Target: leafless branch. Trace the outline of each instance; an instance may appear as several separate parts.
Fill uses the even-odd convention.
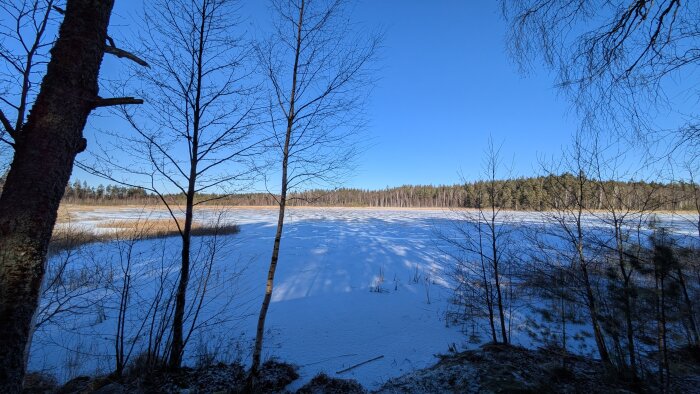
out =
[[[116,97],[114,98],[99,98],[94,104],[94,108],[113,106],[126,105],[143,104],[143,99],[137,99],[133,97]]]
[[[145,61],[132,53],[116,47],[112,44],[105,47],[105,53],[107,53],[118,57],[119,58],[125,58],[130,60],[144,67],[150,68],[150,65]]]

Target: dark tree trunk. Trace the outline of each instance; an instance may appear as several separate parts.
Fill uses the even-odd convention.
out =
[[[606,365],[610,365],[610,357],[607,348],[604,335],[600,323],[599,314],[597,304],[590,281],[589,274],[585,262],[582,261],[580,267],[584,282],[586,294],[586,303],[589,313],[596,343],[601,361]]]
[[[498,308],[502,340],[503,343],[508,344],[509,340],[507,333],[505,319],[504,309],[500,279],[498,247],[495,218],[495,208],[492,204],[492,219],[490,225],[491,229],[493,260],[493,266]]]
[[[700,347],[700,333],[697,326],[696,322],[696,318],[693,306],[693,302],[690,297],[688,291],[685,279],[685,275],[680,265],[675,269],[677,270],[678,282],[682,291],[684,304],[685,304],[684,313],[688,321],[690,328],[694,347]]]
[[[584,232],[582,224],[582,218],[586,203],[586,196],[585,189],[586,179],[584,171],[579,169],[578,174],[576,196],[577,203],[576,220],[576,236],[575,245],[577,250],[579,265],[585,289],[586,297],[586,303],[589,313],[596,343],[601,361],[608,367],[611,363],[610,356],[607,347],[604,334],[600,324],[600,317],[598,307],[598,303],[596,299],[588,270],[587,261],[584,252]],[[563,200],[568,202],[568,199]]]
[[[478,223],[479,243],[479,251],[482,269],[482,276],[484,285],[485,293],[485,300],[487,304],[489,319],[489,324],[493,343],[498,343],[494,319],[494,309],[491,284],[487,277],[487,270],[486,265],[484,259],[484,253],[483,248],[482,237],[481,222]]]
[[[98,75],[105,48],[108,24],[114,0],[68,0],[64,18],[38,96],[25,125],[17,133],[15,140],[15,153],[0,200],[0,392],[9,393],[20,392],[25,370],[33,318],[38,302],[39,291],[44,274],[47,248],[56,218],[59,204],[72,171],[75,156],[87,147],[82,132],[88,117],[98,98]]]
[[[197,168],[198,164],[200,141],[200,124],[203,110],[201,101],[203,85],[205,39],[207,26],[207,8],[205,4],[201,11],[201,19],[198,31],[198,45],[196,53],[196,91],[194,103],[193,124],[190,149],[190,161],[187,192],[186,196],[185,219],[182,231],[181,267],[172,326],[173,337],[171,346],[169,365],[171,369],[177,369],[181,367],[185,344],[183,333],[183,328],[185,312],[187,289],[189,282],[191,259],[191,245],[194,203],[196,192],[198,172]]]
[[[181,268],[176,298],[176,303],[173,318],[173,336],[170,353],[169,365],[171,369],[176,369],[180,368],[184,351],[183,329],[186,301],[187,288],[189,283],[191,232],[193,217],[194,187],[194,182],[190,182],[186,203],[186,213],[184,227],[182,231]]]
[[[627,343],[627,349],[629,354],[630,368],[634,381],[638,380],[637,372],[638,370],[637,365],[633,322],[632,301],[631,274],[625,267],[624,247],[621,232],[621,225],[617,223],[617,219],[615,219],[615,234],[617,246],[618,262],[623,284],[623,312],[625,316]]]

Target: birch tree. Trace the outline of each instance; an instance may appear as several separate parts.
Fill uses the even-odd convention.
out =
[[[460,306],[487,312],[491,340],[495,343],[510,343],[510,311],[514,304],[514,270],[516,263],[512,247],[514,226],[513,217],[503,210],[509,195],[505,193],[507,184],[498,180],[502,167],[502,160],[499,147],[494,146],[493,141],[489,139],[484,161],[483,170],[484,179],[475,191],[476,211],[456,211],[456,218],[453,222],[450,231],[438,233],[438,237],[442,242],[441,251],[454,261],[455,269],[452,276],[455,282],[455,294],[452,301]],[[465,316],[463,318],[470,319],[475,316]]]
[[[592,203],[593,180],[587,174],[592,171],[593,153],[588,152],[581,135],[577,134],[570,149],[565,151],[560,165],[551,167],[545,170],[550,175],[564,172],[572,174],[570,179],[553,176],[554,184],[554,192],[550,194],[552,199],[541,214],[548,224],[541,233],[546,236],[544,242],[544,249],[559,260],[572,262],[575,283],[572,289],[574,296],[587,310],[599,357],[604,364],[610,365],[611,361],[604,331],[601,324],[602,316],[599,297],[596,288],[596,274],[600,268],[593,257],[594,253],[591,249],[590,231],[586,222]]]
[[[371,77],[370,68],[379,44],[378,36],[367,37],[353,32],[348,21],[345,0],[274,0],[270,3],[275,14],[274,31],[272,37],[257,46],[256,52],[268,83],[269,95],[270,148],[280,176],[279,193],[275,197],[279,210],[277,224],[263,300],[259,316],[249,382],[254,387],[261,359],[266,318],[272,295],[276,269],[279,259],[288,194],[292,190],[312,184],[327,184],[338,180],[356,153],[355,136],[359,126],[358,119]]]

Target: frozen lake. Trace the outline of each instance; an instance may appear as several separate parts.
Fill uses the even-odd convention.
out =
[[[333,376],[356,379],[369,388],[375,388],[387,379],[435,363],[435,354],[444,353],[454,344],[459,348],[477,346],[478,342],[468,342],[460,327],[448,326],[445,319],[450,293],[447,275],[451,262],[440,254],[436,246],[436,232],[449,226],[456,213],[447,210],[309,208],[288,209],[273,299],[269,312],[264,357],[275,357],[301,366],[299,385],[321,371]],[[224,361],[248,361],[271,252],[277,215],[276,209],[256,208],[234,208],[225,212],[225,220],[240,224],[240,234],[223,237],[218,244],[214,269],[199,319],[206,322],[187,344],[188,364],[196,364],[198,356],[206,353]],[[105,373],[113,370],[114,338],[118,298],[114,294],[123,260],[115,243],[89,245],[71,258],[71,264],[78,267],[85,265],[117,267],[108,287],[93,289],[71,301],[80,306],[80,314],[59,316],[40,327],[35,334],[30,359],[30,370],[45,370],[63,380],[80,374]],[[134,341],[133,357],[146,340],[140,328],[163,266],[177,266],[179,239],[141,241],[134,247],[132,275],[136,291],[131,298],[133,314],[127,322],[127,333],[140,339]],[[136,208],[80,209],[71,213],[71,225],[100,233],[110,221],[141,218],[159,219],[168,218],[167,211]],[[660,221],[681,233],[693,234],[692,217],[662,215]],[[508,221],[535,225],[547,220],[539,213],[518,213],[508,214]],[[198,237],[192,252],[205,254],[210,246],[206,237]],[[197,219],[205,222],[218,216],[217,210],[208,208],[199,211]],[[335,372],[379,356],[384,357],[340,375]],[[529,346],[529,338],[513,334],[515,341]],[[586,222],[591,226],[601,225],[601,218],[589,217]]]

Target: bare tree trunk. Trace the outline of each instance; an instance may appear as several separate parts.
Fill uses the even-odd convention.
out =
[[[610,359],[602,330],[600,326],[597,303],[593,292],[588,271],[584,261],[582,262],[580,267],[583,278],[586,294],[586,303],[588,308],[595,339],[601,361],[606,365],[610,364]]]
[[[274,0],[271,7],[278,14],[280,27],[265,44],[256,46],[256,51],[269,80],[272,137],[268,140],[280,154],[282,169],[280,199],[274,198],[279,207],[279,216],[266,285],[266,290],[259,316],[252,364],[247,383],[249,390],[254,390],[262,353],[266,317],[273,292],[275,274],[278,263],[286,206],[294,200],[288,197],[292,189],[312,180],[331,183],[335,174],[349,165],[356,152],[352,139],[357,129],[348,126],[357,121],[340,116],[352,112],[361,105],[360,93],[369,83],[365,68],[374,57],[380,39],[374,38],[367,43],[366,49],[354,40],[350,43],[345,42],[350,27],[348,15],[344,15],[344,1]],[[311,195],[307,192],[300,192],[300,196]],[[280,26],[289,23],[289,30]],[[395,196],[386,196],[391,200]]]
[[[610,365],[610,359],[602,330],[600,326],[598,309],[596,299],[592,287],[583,249],[583,231],[581,223],[581,210],[579,210],[577,218],[577,249],[579,261],[579,266],[585,287],[586,297],[586,304],[588,308],[595,339],[601,361],[606,365]],[[581,186],[580,194],[583,196],[583,187]]]
[[[249,380],[249,388],[254,389],[260,365],[266,317],[272,294],[274,282],[274,278],[278,261],[280,245],[283,232],[284,218],[286,205],[287,187],[287,172],[289,143],[291,138],[292,120],[290,119],[288,123],[285,142],[283,163],[282,170],[282,183],[281,194],[279,204],[279,212],[276,232],[266,285],[266,291],[259,316],[256,333],[256,338]],[[292,110],[289,114],[293,114],[293,100],[291,106]]]
[[[700,333],[699,333],[696,321],[696,317],[694,312],[693,303],[689,295],[685,279],[685,275],[681,266],[679,265],[676,270],[677,271],[678,281],[682,291],[685,308],[685,314],[687,315],[687,319],[689,323],[693,339],[693,343],[696,347],[700,346]]]
[[[592,287],[588,270],[586,258],[584,254],[584,236],[582,222],[583,209],[585,208],[586,202],[584,186],[586,179],[584,172],[580,167],[580,147],[577,142],[577,161],[579,164],[579,170],[577,176],[577,193],[576,230],[576,247],[578,255],[579,265],[585,288],[586,296],[586,304],[588,308],[597,348],[602,362],[606,365],[610,365],[611,362],[604,335],[600,326],[598,306]]]
[[[129,297],[129,293],[131,289],[130,255],[126,271],[124,269],[124,279],[120,293],[120,300],[117,321],[117,329],[115,341],[115,362],[116,376],[120,378],[122,377],[126,362],[125,361],[125,327],[127,316]]]
[[[498,263],[494,263],[495,284],[497,292],[497,301],[499,313],[501,333],[502,337],[502,343],[509,343],[505,322],[504,310],[502,296],[502,291],[500,287],[500,282],[498,270]]]
[[[623,244],[621,231],[619,223],[615,217],[615,233],[617,252],[618,265],[622,276],[623,284],[623,311],[625,315],[626,326],[627,346],[629,355],[630,367],[634,379],[637,380],[637,370],[636,353],[634,335],[634,330],[632,316],[631,286],[630,279],[631,273],[625,267],[624,245]]]
[[[266,290],[259,317],[257,326],[255,347],[253,355],[253,360],[250,374],[253,379],[257,378],[261,361],[262,345],[264,334],[265,322],[267,313],[271,299],[274,282],[274,278],[279,256],[279,250],[282,236],[286,203],[286,190],[282,195],[280,199],[278,220],[272,255],[266,285]],[[283,167],[283,177],[286,177],[286,166]]]
[[[182,232],[181,267],[173,320],[173,338],[171,346],[169,364],[170,368],[176,369],[181,366],[184,350],[183,329],[186,299],[187,289],[189,281],[191,240],[191,232],[193,220],[194,200],[196,192],[197,170],[200,141],[201,101],[202,95],[204,42],[207,18],[206,14],[207,10],[206,4],[201,11],[201,21],[199,27],[196,69],[197,74],[196,81],[196,94],[194,102],[194,107],[189,169],[188,184],[186,196],[185,217],[184,225]]]
[[[478,224],[479,242],[479,251],[481,264],[482,268],[483,280],[485,292],[485,296],[488,310],[489,320],[489,324],[491,332],[493,342],[496,343],[498,342],[494,320],[494,316],[492,295],[492,291],[490,282],[487,278],[487,271],[486,267],[484,254],[483,249],[481,224],[480,220]]]
[[[659,352],[659,380],[663,392],[668,392],[670,380],[670,376],[667,347],[667,330],[666,317],[665,286],[666,264],[669,262],[663,261],[655,261],[654,268],[656,290],[657,328],[657,344]]]
[[[170,356],[169,367],[175,369],[180,368],[184,351],[183,329],[186,300],[187,288],[189,281],[191,238],[191,231],[193,219],[194,183],[194,178],[189,178],[191,179],[186,201],[186,206],[185,221],[182,233],[181,266],[178,286],[176,294],[172,332],[173,330],[173,337],[170,352]]]
[[[72,171],[75,156],[87,147],[82,132],[88,116],[98,101],[98,75],[104,51],[109,20],[114,0],[68,0],[65,15],[40,91],[26,124],[19,130],[15,130],[15,154],[0,199],[0,350],[0,392],[15,393],[21,391],[30,340],[31,323],[38,303],[38,296],[45,269],[46,252],[56,218],[59,204]]]
[[[500,277],[498,255],[498,250],[495,217],[495,205],[492,203],[492,218],[491,222],[493,258],[494,275],[497,298],[497,304],[499,312],[500,324],[502,338],[502,342],[507,344],[509,341],[506,328],[504,309],[502,297],[502,291],[500,285]],[[491,197],[495,199],[495,196]]]
[[[288,169],[290,141],[295,119],[295,104],[297,85],[297,77],[302,40],[302,31],[304,19],[304,13],[305,1],[302,0],[299,10],[295,54],[295,58],[292,75],[292,82],[284,146],[283,151],[282,174],[282,180],[279,204],[279,214],[276,232],[266,285],[266,290],[257,325],[255,346],[249,379],[249,388],[254,388],[260,365],[266,317],[271,299],[273,289],[275,273],[278,261],[280,245],[283,231],[284,220],[288,183]]]

